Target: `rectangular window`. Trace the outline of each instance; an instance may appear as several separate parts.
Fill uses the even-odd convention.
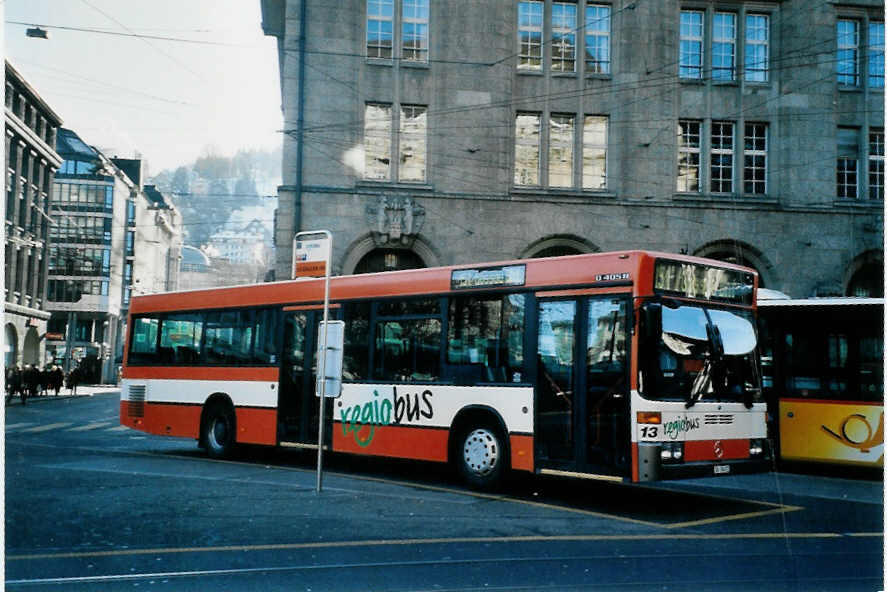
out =
[[[883,201],[884,197],[884,133],[882,129],[881,131],[870,131],[869,136],[869,199]]]
[[[266,364],[273,365],[278,363],[278,354],[280,350],[279,333],[277,330],[278,322],[278,317],[276,311],[272,309],[256,310],[255,319],[255,333],[254,362],[260,364]]]
[[[159,320],[155,318],[135,318],[132,322],[132,333],[130,351],[128,363],[136,365],[150,361],[154,361],[157,351],[157,340],[159,329]]]
[[[449,309],[447,358],[449,378],[457,384],[473,384],[479,382],[519,382],[523,380],[523,354],[525,299],[524,294],[513,294],[505,296],[468,296],[451,299]]]
[[[170,315],[162,320],[161,329],[158,362],[182,365],[196,365],[199,359],[203,329],[203,316],[198,313],[182,313]]]
[[[732,181],[733,172],[734,141],[733,136],[734,124],[730,122],[713,122],[711,133],[711,191],[717,193],[731,193],[733,189]]]
[[[746,123],[744,136],[743,171],[744,193],[748,194],[765,195],[767,191],[766,177],[767,169],[767,124],[761,123]]]
[[[544,3],[540,1],[523,1],[518,3],[518,70],[542,71],[542,46],[543,24]]]
[[[610,5],[586,5],[585,24],[585,65],[586,73],[610,74]]]
[[[884,54],[884,22],[870,22],[868,29],[868,85],[872,88],[884,88],[885,67]]]
[[[549,123],[549,157],[548,161],[549,187],[573,187],[573,171],[572,166],[573,162],[574,128],[575,117],[571,115],[555,115],[550,116]]]
[[[859,22],[854,20],[838,20],[837,27],[837,80],[839,85],[854,86],[859,85],[859,69],[858,62],[859,40]]]
[[[368,58],[390,59],[392,55],[393,41],[393,19],[394,9],[393,0],[367,0],[367,17],[366,46]]]
[[[766,82],[769,78],[769,16],[758,14],[747,14],[745,20],[746,24],[745,35],[745,80],[752,82]]]
[[[400,181],[409,182],[424,182],[426,178],[427,152],[427,108],[423,106],[417,106],[403,105],[400,111],[400,126],[399,149],[400,153],[398,175]]]
[[[423,382],[440,380],[441,321],[438,317],[424,319],[393,319],[376,322],[376,340],[374,361],[375,369],[374,375],[375,379],[402,382]]]
[[[858,185],[859,139],[859,130],[848,128],[839,128],[837,136],[837,152],[836,189],[837,197],[856,199],[858,195],[857,189]]]
[[[515,185],[528,186],[539,186],[540,142],[540,130],[541,116],[537,113],[518,113],[516,117],[515,136],[515,172],[514,181]]]
[[[429,0],[403,0],[402,7],[402,58],[407,61],[424,63],[428,61],[428,49],[429,45],[428,36],[429,8]]]
[[[206,314],[205,331],[205,343],[203,355],[203,361],[209,364],[220,364],[233,365],[251,362],[252,337],[254,332],[254,326],[251,311],[228,311],[226,312],[214,312]]]
[[[575,72],[576,49],[577,5],[572,3],[553,2],[552,7],[552,72]]]
[[[344,307],[345,332],[343,354],[343,380],[360,380],[369,378],[369,333],[370,303],[366,302],[346,303]]]
[[[716,81],[731,81],[735,79],[736,15],[732,13],[718,12],[714,14],[713,28],[712,51],[712,79]]]
[[[608,121],[607,117],[599,116],[585,116],[583,129],[582,176],[582,185],[583,189],[601,190],[606,188],[606,167],[607,153]]]
[[[700,188],[699,177],[700,169],[701,121],[680,120],[678,127],[678,159],[677,192],[698,192]]]
[[[680,78],[689,79],[701,79],[703,66],[703,12],[697,11],[681,11],[680,18],[680,41],[679,74]]]
[[[364,178],[378,180],[389,180],[391,176],[391,133],[392,129],[391,114],[392,116],[391,105],[384,104],[368,103],[365,108],[364,135],[365,165]]]

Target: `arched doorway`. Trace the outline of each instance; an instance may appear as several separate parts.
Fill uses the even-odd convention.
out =
[[[884,270],[883,255],[878,251],[870,251],[856,258],[850,268],[845,295],[859,297],[884,297]]]
[[[521,259],[559,256],[580,254],[598,252],[600,249],[595,245],[579,237],[571,235],[557,235],[544,238],[531,244],[520,256]]]
[[[704,257],[751,268],[758,272],[759,279],[758,287],[763,288],[777,283],[772,267],[759,250],[741,241],[731,240],[721,240],[709,243],[697,249],[693,254],[700,257]]]
[[[32,327],[28,329],[28,330],[25,336],[22,351],[22,364],[38,365],[38,367],[41,363],[39,352],[40,339],[36,329]]]
[[[353,270],[354,274],[372,273],[376,272],[411,269],[417,269],[426,267],[425,263],[415,252],[405,249],[392,249],[378,248],[371,251],[362,257]]]
[[[16,365],[18,349],[18,339],[16,330],[14,324],[8,323],[5,328],[5,339],[4,360],[4,364],[6,368]]]

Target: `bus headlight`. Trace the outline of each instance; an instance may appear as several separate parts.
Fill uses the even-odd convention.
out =
[[[665,442],[661,444],[660,454],[660,458],[663,463],[678,463],[683,461],[683,442]]]
[[[763,439],[751,439],[750,444],[749,455],[752,457],[758,457],[763,455],[765,450],[764,443]]]

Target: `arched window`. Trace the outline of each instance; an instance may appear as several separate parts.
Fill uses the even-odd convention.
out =
[[[426,268],[426,266],[423,260],[412,251],[401,249],[374,249],[363,257],[355,267],[353,274],[371,273],[385,271]]]

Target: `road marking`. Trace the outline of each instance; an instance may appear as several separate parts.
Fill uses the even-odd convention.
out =
[[[773,509],[754,512],[742,513],[684,522],[666,524],[660,525],[665,528],[672,529],[713,524],[727,521],[745,519],[765,516],[774,514],[785,513],[803,510],[805,508],[798,506],[789,506],[783,505]],[[752,503],[764,503],[762,502],[749,502]]]
[[[21,430],[17,433],[38,433],[52,430],[66,427],[72,425],[72,422],[58,422],[60,423],[55,423],[38,426]]]
[[[33,422],[24,422],[20,423],[12,424],[7,424],[5,427],[6,430],[15,429],[21,427],[23,427],[33,425]]]
[[[100,422],[92,423],[87,425],[75,427],[76,428],[71,428],[67,431],[73,432],[77,432],[91,430],[111,425],[111,423],[106,421],[107,422]]]
[[[245,545],[224,545],[220,546],[126,549],[92,551],[7,555],[6,561],[131,556],[135,555],[270,551],[311,549],[327,549],[359,547],[393,547],[415,545],[514,543],[641,541],[662,540],[666,541],[689,540],[767,540],[796,539],[835,539],[854,536],[883,536],[883,533],[852,533],[818,532],[808,533],[767,532],[757,533],[670,534],[666,533],[613,535],[609,534],[567,535],[530,535],[478,537],[450,537],[415,539],[387,539],[352,541],[336,541]]]

